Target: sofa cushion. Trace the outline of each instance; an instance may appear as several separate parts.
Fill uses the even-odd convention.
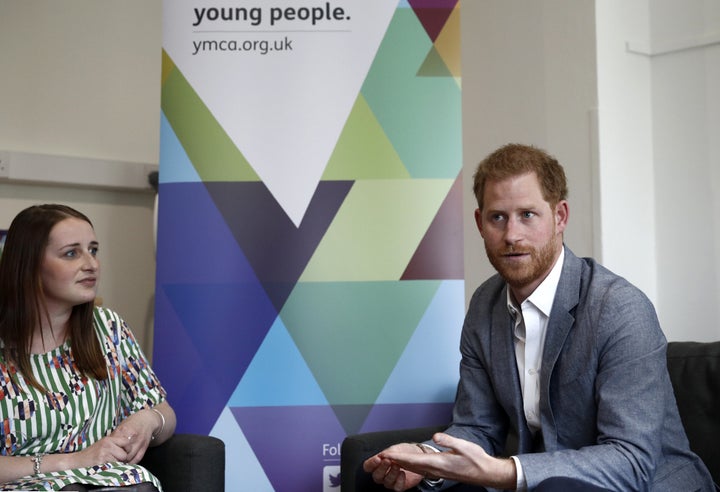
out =
[[[716,483],[720,483],[720,420],[720,342],[701,343],[697,342],[669,342],[667,350],[668,370],[675,394],[681,418],[692,449],[706,464]]]

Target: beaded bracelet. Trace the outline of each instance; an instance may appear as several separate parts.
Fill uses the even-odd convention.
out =
[[[158,410],[154,408],[149,409],[153,411],[156,413],[160,416],[161,420],[161,426],[159,430],[151,435],[151,440],[155,440],[162,432],[164,430],[165,424],[165,418],[163,414]]]
[[[30,457],[30,458],[33,463],[34,474],[39,476],[40,472],[40,467],[44,455],[42,454],[37,454],[35,455]]]

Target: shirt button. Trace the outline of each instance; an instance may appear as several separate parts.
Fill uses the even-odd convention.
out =
[[[533,376],[537,374],[537,370],[533,368],[534,369],[529,369],[528,372],[529,375]]]

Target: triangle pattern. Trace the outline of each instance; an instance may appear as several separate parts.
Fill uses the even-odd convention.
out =
[[[410,4],[431,40],[434,42],[437,38],[448,18],[457,4],[458,0],[446,0],[442,1],[434,0],[408,0]]]
[[[342,181],[320,182],[300,227],[296,227],[263,183],[246,182],[226,183],[206,183],[209,192],[242,250],[246,256],[278,311],[282,307],[350,189],[352,183]]]
[[[341,19],[327,19],[319,24],[298,18],[271,21],[267,19],[260,30],[252,30],[268,44],[266,52],[262,47],[253,53],[231,55],[211,49],[197,56],[188,47],[188,36],[193,34],[193,3],[188,0],[179,0],[182,8],[175,7],[175,19],[163,24],[163,45],[192,86],[294,223],[299,226],[372,61],[395,10],[396,3],[385,0],[363,0],[362,7],[354,9]],[[210,19],[202,24],[202,29],[226,29],[239,24],[220,21],[215,23]]]
[[[395,179],[408,179],[410,176],[368,105],[363,95],[359,94],[357,99],[323,175],[323,180]]]
[[[317,470],[318,456],[332,457],[328,449],[329,445],[336,446],[334,458],[338,458],[340,444],[346,435],[335,418],[331,408],[327,406],[293,406],[291,407],[236,407],[231,409],[253,450],[275,490],[280,491],[313,491],[322,490],[321,477]]]
[[[211,398],[203,398],[205,389],[197,386],[192,401],[181,401],[177,405],[204,406],[203,413],[219,414],[241,379],[277,314],[263,291],[250,284],[210,284],[194,283],[190,284],[164,285],[163,290],[203,363],[204,378],[210,380],[215,390]],[[199,380],[197,372],[190,377],[201,386],[209,386]],[[238,318],[237,313],[244,313]]]
[[[176,136],[165,115],[161,111],[160,134],[160,153],[166,162],[173,162],[173,166],[160,166],[159,173],[159,183],[196,182],[200,182],[201,180]]]
[[[350,435],[358,433],[363,426],[374,405],[369,404],[365,405],[332,405],[332,408],[340,423],[341,423],[346,434]]]
[[[429,51],[423,63],[418,72],[418,76],[433,77],[447,77],[452,76],[444,61],[436,49],[434,44]]]
[[[460,342],[460,334],[463,324],[464,296],[464,281],[460,280],[443,281],[429,306],[377,400],[377,404],[422,403],[450,403],[454,401],[459,372],[460,354],[458,349]],[[432,364],[428,364],[428,353],[454,354],[440,359],[434,358]]]
[[[155,336],[162,340],[173,340],[172,344],[155,344],[153,366],[172,398],[178,414],[178,431],[205,433],[210,429],[241,377],[254,352],[277,315],[265,292],[211,200],[203,183],[161,183],[158,216],[158,254],[155,320]],[[237,361],[233,345],[226,341],[248,336],[244,331],[250,324],[254,325],[249,330],[251,338],[254,333],[259,339],[240,350]],[[235,308],[249,305],[246,319],[239,320]],[[227,368],[218,366],[221,360],[228,364]],[[239,325],[233,326],[232,320],[238,320]]]
[[[163,162],[178,167],[170,174],[161,175],[161,228],[168,228],[159,240],[158,282],[156,296],[156,336],[173,341],[171,347],[155,347],[160,379],[169,379],[180,432],[215,433],[227,444],[227,482],[251,490],[323,490],[318,470],[319,458],[339,457],[340,444],[347,434],[397,427],[399,422],[409,427],[446,423],[450,417],[448,374],[458,362],[445,356],[437,368],[418,361],[416,352],[457,353],[457,340],[444,327],[460,328],[463,298],[462,265],[461,134],[458,0],[401,0],[359,94],[349,94],[343,112],[355,101],[330,156],[308,163],[297,154],[290,159],[255,162],[248,149],[260,141],[219,123],[223,112],[212,113],[201,87],[196,91],[168,54],[163,50],[162,101]],[[305,145],[318,134],[295,126]],[[257,113],[254,108],[241,105],[244,115]],[[419,379],[417,367],[429,369]],[[289,195],[299,190],[300,202]],[[277,146],[283,140],[262,141]]]
[[[176,68],[174,63],[170,57],[163,48],[161,58],[161,87],[164,85],[167,78],[170,74]]]
[[[462,175],[459,175],[455,181],[438,212],[424,236],[402,276],[402,280],[419,279],[464,279],[464,259],[462,209]]]
[[[194,281],[213,283],[238,282],[259,283],[245,254],[240,249],[225,221],[213,202],[204,183],[161,183],[158,216],[158,276],[165,283],[190,283]],[[212,250],[208,253],[208,245],[212,245]],[[189,252],[194,253],[191,258]]]
[[[272,492],[273,488],[264,471],[233,415],[230,409],[226,407],[221,414],[210,434],[224,441],[225,445],[225,484],[243,484],[243,489],[255,492]]]
[[[161,286],[156,286],[154,332],[155,340],[172,340],[172,344],[154,344],[153,368],[172,401],[177,417],[176,432],[206,434],[212,426],[225,403],[222,399],[222,392],[218,390],[214,377],[206,368],[203,356],[193,344],[193,340],[186,331]],[[197,405],[201,398],[208,404]]]
[[[418,72],[433,45],[411,9],[398,9],[362,88],[362,93],[374,115],[412,178],[421,179],[443,178],[454,179],[461,170],[462,162],[461,93],[456,81],[450,77],[417,77]]]
[[[178,68],[174,67],[166,76],[162,89],[161,104],[162,110],[202,180],[207,181],[260,181],[258,176],[218,122],[195,92]]]
[[[437,51],[443,60],[445,65],[449,70],[453,77],[459,79],[461,76],[461,21],[460,8],[459,3],[453,10],[434,44]]]
[[[406,282],[341,282],[299,283],[281,312],[281,318],[331,405],[365,405],[374,403],[401,355],[438,287],[437,281]],[[363,419],[353,412],[337,415],[345,427],[352,428]]]
[[[355,182],[353,186],[302,275],[301,282],[331,281],[372,281],[381,280],[394,281],[400,278],[452,185],[452,180],[441,179],[409,180],[363,180]]]
[[[327,401],[279,317],[273,325],[228,403],[232,407],[255,406],[279,406],[328,405]]]

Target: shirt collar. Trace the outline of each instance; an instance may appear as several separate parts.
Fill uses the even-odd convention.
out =
[[[544,280],[524,302],[530,302],[549,319],[556,292],[558,287],[565,255],[563,246],[561,252],[552,269]],[[517,313],[520,309],[515,303],[513,299],[509,288],[507,288],[507,306],[509,311],[515,319]]]

